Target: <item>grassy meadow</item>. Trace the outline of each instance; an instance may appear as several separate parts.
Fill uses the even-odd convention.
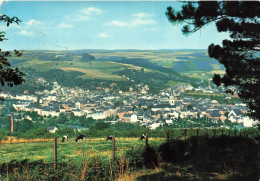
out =
[[[65,55],[69,53],[64,51],[42,52],[35,52],[25,51],[22,57],[12,57],[11,62],[14,65],[26,69],[31,69],[38,72],[46,72],[52,69],[57,69],[67,71],[73,71],[83,73],[85,74],[78,78],[89,79],[96,79],[115,80],[122,81],[122,77],[114,74],[114,72],[128,68],[139,70],[144,67],[144,71],[150,71],[154,72],[156,70],[145,67],[135,63],[130,63],[131,59],[139,59],[139,61],[147,61],[152,64],[155,64],[161,67],[181,73],[190,73],[197,71],[204,73],[209,76],[212,76],[212,73],[223,73],[223,69],[218,62],[207,57],[207,53],[206,50],[168,50],[170,51],[160,50],[147,51],[145,50],[121,51],[117,50],[109,52],[102,52],[97,51],[89,54],[97,58],[90,63],[88,62],[80,61],[81,54],[74,54],[74,58],[68,61],[66,60],[54,60],[48,59],[48,54],[57,55]],[[123,59],[127,58],[129,62],[127,64],[118,62],[117,59]],[[156,71],[158,73],[162,73],[164,72]],[[41,60],[46,54],[46,58],[42,59]],[[209,75],[207,74],[209,71]]]
[[[127,180],[154,181],[178,180],[176,181],[198,180],[231,181],[236,180],[257,181],[259,177],[258,171],[260,155],[256,152],[259,148],[259,141],[250,138],[221,136],[208,138],[203,136],[198,137],[191,137],[186,140],[178,139],[173,139],[167,142],[165,138],[149,138],[149,147],[145,149],[145,141],[142,141],[137,138],[116,138],[116,146],[115,161],[113,162],[111,158],[111,141],[105,141],[105,138],[89,138],[84,141],[76,143],[74,139],[70,139],[68,143],[62,143],[58,140],[57,147],[58,157],[57,170],[53,170],[53,141],[28,143],[0,144],[0,180],[78,180],[112,180],[123,181]]]
[[[32,142],[18,143],[14,143],[12,144],[8,143],[0,144],[0,163],[7,163],[13,160],[21,161],[25,159],[32,160],[30,161],[44,160],[47,162],[53,162],[53,141],[48,139],[47,141],[37,142]],[[75,138],[71,138],[68,143],[66,142],[62,143],[60,138],[57,142],[58,160],[60,157],[63,162],[67,162],[69,159],[73,159],[77,160],[81,159],[82,153],[84,153],[91,156],[95,155],[109,158],[113,155],[111,155],[112,144],[110,140],[106,141],[106,138],[87,138],[85,141],[75,142]],[[142,141],[137,138],[116,138],[116,155],[122,155],[126,151],[130,149],[135,146],[140,146],[145,145],[145,141]],[[164,142],[165,142],[165,138],[150,138],[149,143],[154,146],[157,146]]]

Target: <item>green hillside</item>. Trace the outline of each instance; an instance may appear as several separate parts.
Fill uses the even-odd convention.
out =
[[[115,82],[117,85],[116,89],[127,91],[129,87],[141,83],[149,85],[151,87],[151,91],[155,92],[171,84],[182,82],[198,86],[202,77],[191,78],[192,76],[187,77],[184,73],[201,72],[205,72],[210,75],[216,71],[223,71],[223,67],[217,61],[207,57],[205,50],[146,50],[88,50],[54,51],[24,51],[23,56],[21,57],[11,57],[10,61],[13,66],[17,66],[27,73],[27,82],[25,87],[32,86],[33,78],[42,77],[49,81],[55,81],[64,86],[78,86],[90,89],[94,89],[99,86],[106,87]],[[40,86],[34,86],[36,90]]]

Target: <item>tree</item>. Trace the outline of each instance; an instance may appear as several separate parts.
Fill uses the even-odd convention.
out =
[[[19,85],[24,82],[25,82],[25,79],[22,77],[25,76],[25,73],[21,72],[18,68],[19,67],[13,68],[11,68],[11,65],[7,58],[11,56],[11,52],[9,51],[2,51],[0,48],[0,82],[2,86],[6,85],[10,87],[12,87],[15,85]],[[19,24],[19,22],[21,22],[17,17],[9,18],[8,16],[4,15],[0,15],[0,23],[3,22],[5,22],[8,27],[11,23],[15,23]],[[0,30],[0,42],[1,42],[8,39],[5,38],[5,32]],[[22,54],[22,53],[16,50],[14,50],[14,54],[17,56],[21,56]],[[2,99],[4,98],[0,97],[1,100],[4,100]]]
[[[109,128],[110,124],[108,123],[103,122],[100,122],[96,123],[93,127],[92,125],[92,130],[103,130]]]
[[[172,7],[167,8],[166,14],[170,22],[175,24],[178,23],[183,23],[185,24],[182,29],[183,35],[188,35],[199,30],[203,27],[211,23],[215,23],[218,32],[228,32],[230,35],[230,40],[224,39],[221,46],[213,44],[209,45],[208,50],[209,57],[216,59],[227,68],[224,75],[215,74],[212,81],[218,86],[223,85],[227,88],[227,92],[235,93],[231,91],[229,86],[235,87],[239,96],[248,106],[250,110],[248,114],[259,122],[260,118],[260,60],[259,56],[260,36],[259,30],[260,26],[260,1],[200,1],[198,2],[187,2],[182,6],[182,10],[176,13]]]
[[[68,121],[67,115],[63,112],[61,112],[58,117],[58,123],[63,124]]]

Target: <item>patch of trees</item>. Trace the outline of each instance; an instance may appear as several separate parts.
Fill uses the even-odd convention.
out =
[[[219,102],[221,104],[233,104],[233,105],[237,103],[240,103],[241,102],[240,98],[231,97],[230,99],[226,99],[226,96],[220,96],[204,95],[199,95],[191,94],[181,93],[184,95],[186,96],[184,97],[189,96],[199,98],[206,99],[215,100]]]
[[[79,60],[90,63],[91,65],[91,62],[95,60],[95,57],[87,53],[83,53],[81,59]]]
[[[208,46],[208,53],[210,58],[215,58],[222,64],[225,66],[226,71],[224,75],[215,74],[212,81],[218,86],[223,85],[227,88],[227,92],[234,93],[228,86],[236,86],[239,97],[249,106],[249,113],[251,117],[257,120],[260,128],[260,94],[259,90],[260,86],[260,78],[259,73],[260,69],[259,46],[260,39],[259,28],[260,23],[259,19],[260,15],[260,1],[198,1],[196,2],[185,2],[180,11],[175,11],[172,7],[168,7],[166,13],[168,19],[173,25],[183,23],[182,34],[188,35],[198,31],[207,25],[213,23],[216,25],[218,32],[224,32],[229,33],[229,39],[225,39],[222,41],[222,45],[216,45],[213,43]]]
[[[134,80],[136,84],[143,83],[144,85],[146,84],[148,85],[150,89],[149,92],[153,93],[157,93],[162,89],[166,88],[168,85],[169,81],[184,82],[190,83],[196,87],[198,86],[197,83],[197,79],[187,78],[184,80],[183,81],[184,77],[180,76],[175,76],[171,74],[166,75],[161,73],[155,72],[150,71],[146,72],[143,71],[143,68],[139,70],[125,68],[124,70],[118,71],[114,73],[121,76],[123,76],[123,75],[127,77],[131,80]]]
[[[166,73],[170,73],[170,74],[178,76],[177,75],[179,74],[174,71],[170,69],[166,68],[165,68],[154,63],[148,62],[150,61],[145,59],[135,58],[130,59],[123,57],[119,57],[113,58],[115,57],[109,57],[108,60],[111,61],[127,64],[129,64],[141,67],[150,69],[155,70]]]
[[[11,87],[16,86],[21,84],[26,81],[25,80],[24,77],[26,74],[21,71],[20,71],[18,67],[14,68],[13,68],[8,60],[9,57],[11,57],[11,52],[9,51],[2,51],[0,48],[0,80],[1,86],[5,86],[4,85]],[[0,18],[0,23],[6,23],[7,28],[10,24],[14,23],[18,24],[22,21],[16,17],[13,17],[11,18],[6,15],[2,15],[1,13]],[[5,38],[5,33],[4,31],[0,31],[0,42],[1,42],[8,39]],[[16,50],[15,49],[13,55],[20,57],[22,54],[23,53]],[[4,100],[3,99],[1,96],[0,99]]]
[[[36,52],[35,53],[34,51],[33,56],[40,60],[45,61],[70,61],[74,60],[75,57],[76,56],[70,53],[66,53],[66,54],[64,53],[60,54],[52,53]]]

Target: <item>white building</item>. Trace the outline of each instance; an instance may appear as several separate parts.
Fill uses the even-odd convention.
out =
[[[132,123],[136,123],[138,120],[137,115],[136,114],[132,114],[130,118],[130,122]]]

